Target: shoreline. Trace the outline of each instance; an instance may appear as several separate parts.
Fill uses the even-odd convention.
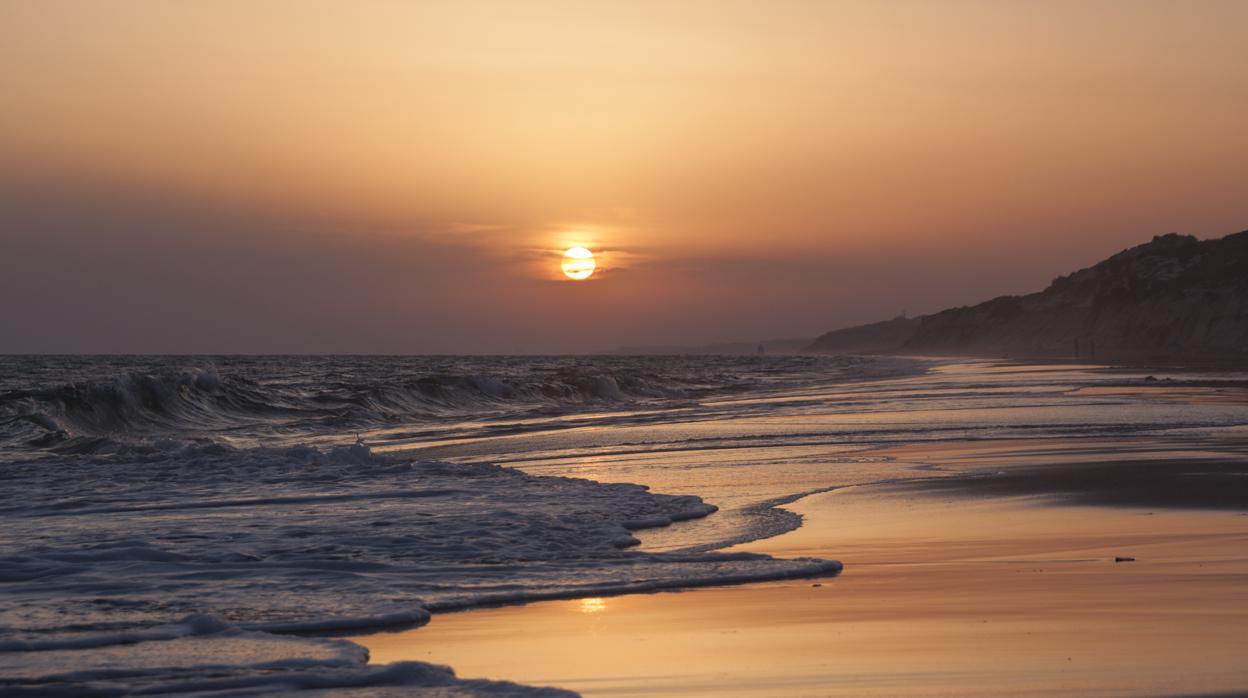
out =
[[[820,695],[963,693],[967,695],[1022,694],[1028,681],[1045,687],[1034,692],[1075,691],[1110,695],[1156,693],[1160,679],[1141,655],[1157,651],[1154,665],[1198,672],[1179,692],[1224,691],[1247,687],[1232,637],[1248,616],[1239,587],[1219,580],[1248,578],[1248,518],[1237,511],[1160,510],[1067,503],[1043,494],[941,491],[948,482],[978,487],[956,471],[989,454],[1014,451],[1024,461],[1036,458],[1034,441],[913,444],[883,450],[934,468],[936,476],[921,483],[875,483],[808,493],[782,506],[804,519],[800,527],[782,535],[725,549],[786,557],[831,556],[845,561],[846,573],[831,579],[807,579],[503,606],[439,615],[422,629],[352,638],[369,649],[373,663],[412,659],[454,665],[460,675],[566,687],[590,695],[807,695],[816,688]],[[1197,606],[1230,610],[1221,614],[1204,614],[1146,640],[1132,628],[1161,627],[1173,606],[1195,595]],[[667,679],[636,675],[626,657],[631,648],[669,644],[670,660],[647,653],[646,671],[672,669]],[[1073,648],[1069,662],[1028,663],[1017,656],[1052,655],[1058,635]],[[980,659],[1005,648],[1013,660],[990,671]],[[921,680],[903,662],[922,660],[933,674]],[[1057,626],[1028,609],[1042,609],[1063,617]],[[933,647],[897,642],[906,637],[926,637]],[[965,669],[960,679],[937,666],[942,662]],[[1049,447],[1071,447],[1074,440],[1044,439]],[[833,645],[840,669],[828,663],[829,644]],[[1182,636],[1182,649],[1160,640]],[[1083,663],[1074,670],[1074,656],[1083,653]],[[1134,557],[1132,562],[1114,563],[1115,557]],[[793,643],[792,636],[821,640]],[[993,625],[993,633],[970,627]]]

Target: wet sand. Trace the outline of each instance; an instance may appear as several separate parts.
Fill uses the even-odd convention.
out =
[[[1248,688],[1248,516],[1237,510],[1098,505],[1068,494],[1140,466],[1183,480],[1216,466],[1220,477],[1237,478],[1234,454],[1199,459],[1167,458],[1164,453],[1117,455],[1132,450],[1130,442],[1061,444],[1050,441],[910,446],[891,451],[893,457],[926,462],[940,481],[848,488],[806,498],[785,507],[804,516],[802,529],[738,548],[788,557],[803,555],[840,559],[847,567],[838,578],[532,604],[441,615],[419,630],[354,638],[371,649],[373,662],[415,659],[450,664],[460,676],[494,678],[569,688],[591,696],[1029,695],[1059,692],[1086,695],[1169,695],[1231,692]],[[1001,467],[1009,486],[985,477],[980,461]],[[1154,499],[1165,492],[1165,483],[1144,491]]]

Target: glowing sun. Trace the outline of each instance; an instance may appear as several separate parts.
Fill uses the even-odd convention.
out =
[[[596,269],[594,254],[589,250],[583,247],[574,247],[564,251],[561,265],[563,273],[570,279],[577,280],[583,280],[589,278]]]

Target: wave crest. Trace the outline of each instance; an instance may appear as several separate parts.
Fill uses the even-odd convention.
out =
[[[789,357],[760,362],[751,359],[662,357],[425,359],[419,358],[223,358],[181,367],[169,359],[137,359],[64,365],[36,357],[9,357],[1,365],[16,378],[0,380],[0,459],[15,460],[50,453],[81,455],[135,454],[135,449],[211,441],[250,445],[468,416],[484,420],[538,412],[545,415],[594,408],[665,404],[764,388],[856,367],[851,358]]]

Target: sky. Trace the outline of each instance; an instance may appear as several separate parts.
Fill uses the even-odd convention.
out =
[[[1215,238],[1248,228],[1248,1],[855,2],[512,2],[124,1],[0,0],[0,353],[580,353],[627,345],[689,344],[814,336],[830,329],[1042,289],[1053,278],[1170,231]],[[560,274],[561,251],[576,245],[595,251],[600,271],[584,282]]]

